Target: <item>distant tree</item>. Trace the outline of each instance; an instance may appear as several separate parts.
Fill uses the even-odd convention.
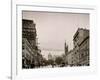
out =
[[[51,59],[49,59],[48,62],[49,65],[51,65],[55,62]]]
[[[59,56],[57,58],[56,56],[55,62],[58,66],[59,65],[63,63],[63,58]]]
[[[43,61],[43,65],[46,66],[48,65],[48,62],[44,57]]]

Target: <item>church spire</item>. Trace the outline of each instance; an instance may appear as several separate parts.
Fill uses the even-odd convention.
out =
[[[65,42],[65,46],[64,44],[65,51],[65,55],[67,55],[68,51],[68,45],[66,44],[66,40]]]

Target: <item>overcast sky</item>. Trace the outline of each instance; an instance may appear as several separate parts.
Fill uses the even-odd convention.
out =
[[[51,49],[59,49],[64,50],[64,46],[65,40],[69,47],[69,50],[73,48],[73,36],[77,30],[79,26],[81,28],[85,28],[89,29],[89,14],[80,14],[76,13],[78,14],[72,13],[61,13],[45,12],[37,12],[27,11],[23,11],[23,19],[27,19],[34,20],[34,22],[36,25],[37,33],[38,41],[40,44],[38,45],[42,48]]]

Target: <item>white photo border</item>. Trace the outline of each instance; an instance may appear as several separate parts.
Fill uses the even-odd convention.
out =
[[[87,80],[88,78],[92,80],[93,75],[97,76],[96,75],[98,71],[97,70],[97,54],[95,54],[96,52],[96,45],[95,43],[97,38],[96,37],[96,28],[95,30],[96,26],[96,9],[93,7],[83,7],[79,6],[81,7],[74,6],[76,7],[72,6],[69,6],[65,5],[67,6],[59,5],[60,6],[48,5],[49,6],[45,5],[38,4],[36,5],[37,4],[29,5],[25,5],[17,4],[13,9],[12,14],[13,12],[12,17],[12,79],[15,80],[15,79],[19,80],[22,79],[20,80],[39,79],[43,78],[60,77],[67,77],[68,79],[75,80],[75,79],[80,80],[81,78],[81,80],[85,79],[83,78],[84,76]],[[22,12],[23,10],[28,11],[41,11],[56,12],[77,13],[88,13],[90,16],[90,48],[91,46],[90,51],[90,66],[86,67],[87,66],[83,67],[72,67],[56,68],[50,69],[52,68],[46,69],[36,69],[22,70],[22,56],[21,58],[22,53],[21,49],[22,45],[22,34],[21,36],[22,32]],[[81,76],[80,78],[77,76]],[[88,75],[90,76],[87,76]]]

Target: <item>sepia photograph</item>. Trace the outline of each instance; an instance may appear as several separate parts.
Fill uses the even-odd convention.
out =
[[[22,13],[22,69],[26,69],[49,68],[66,67],[75,67],[90,66],[90,55],[91,55],[89,50],[90,50],[90,29],[90,15],[87,13],[80,13],[62,12],[56,12],[38,11],[31,11],[23,10]]]

